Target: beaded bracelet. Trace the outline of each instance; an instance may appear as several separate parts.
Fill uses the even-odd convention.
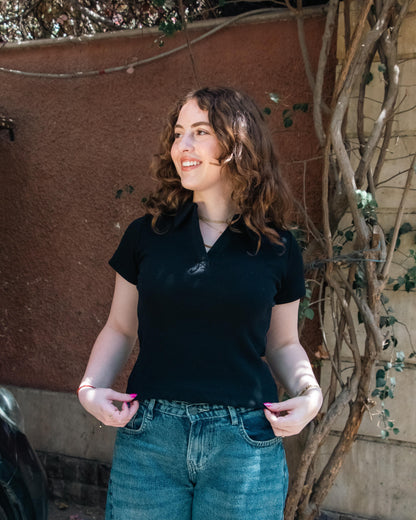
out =
[[[306,394],[309,390],[313,389],[317,389],[321,390],[320,386],[317,384],[308,384],[301,390],[297,393],[296,392],[296,397],[302,396]]]
[[[77,390],[76,392],[78,396],[79,395],[79,391],[84,388],[89,388],[96,389],[96,387],[88,384],[83,384],[85,385],[80,385]]]

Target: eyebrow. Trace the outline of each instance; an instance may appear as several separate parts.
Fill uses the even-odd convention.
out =
[[[191,128],[196,127],[202,125],[208,126],[211,127],[210,123],[208,122],[203,121],[199,122],[196,122],[191,125]],[[182,125],[176,123],[175,128],[177,127],[184,128]]]

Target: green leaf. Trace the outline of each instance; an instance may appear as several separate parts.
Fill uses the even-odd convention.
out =
[[[292,108],[293,108],[294,111],[301,111],[305,113],[308,111],[309,104],[307,103],[296,103],[298,104],[294,104]]]
[[[386,417],[390,417],[390,413],[388,409],[386,409],[384,410],[384,414]]]
[[[406,280],[405,284],[405,288],[406,292],[411,292],[413,288],[414,289],[416,285],[414,281]]]
[[[400,362],[404,362],[406,357],[404,352],[403,351],[400,351],[396,352],[396,361]]]
[[[385,370],[383,369],[379,369],[376,374],[376,378],[384,378],[385,376]]]
[[[278,102],[279,104],[280,99],[279,95],[275,93],[269,93],[269,97],[271,101],[277,104]]]
[[[372,395],[371,393],[372,397],[375,397],[379,395],[380,393],[379,389],[375,388],[377,389],[373,390]]]
[[[385,430],[381,430],[381,433],[380,431],[382,439],[387,439],[389,436],[389,432]]]
[[[265,107],[263,111],[265,114],[270,115],[271,113],[271,109],[269,107]]]
[[[384,73],[387,70],[385,65],[383,64],[379,64],[378,69],[379,71]]]
[[[291,111],[289,109],[285,109],[282,113],[283,118],[284,117],[290,114]]]
[[[284,120],[284,127],[287,128],[291,127],[293,125],[293,121],[290,117],[286,117]]]
[[[394,423],[392,421],[388,421],[388,423],[387,423],[389,427],[389,428],[393,428],[394,427]]]
[[[123,192],[123,191],[124,190],[121,189],[117,190],[115,197],[116,199],[120,199]]]
[[[313,309],[309,308],[307,308],[304,313],[305,318],[312,320],[314,317],[314,313]]]
[[[354,237],[354,235],[353,231],[350,230],[345,233],[345,237],[347,241],[352,241]]]
[[[377,378],[376,381],[376,386],[377,388],[381,388],[385,387],[386,383],[386,380],[383,378]]]
[[[400,430],[397,428],[393,428],[393,432],[395,435],[399,434]]]
[[[364,76],[364,80],[366,85],[367,85],[374,79],[374,75],[370,72],[369,72],[365,75]]]
[[[408,222],[406,222],[401,225],[399,229],[399,236],[403,234],[411,232],[413,230],[412,225]]]

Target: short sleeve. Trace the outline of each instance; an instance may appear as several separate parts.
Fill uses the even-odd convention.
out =
[[[286,248],[285,257],[286,255],[286,268],[279,287],[274,299],[276,304],[280,304],[289,303],[305,296],[305,287],[304,270],[302,256],[300,249],[293,235],[289,232],[285,232],[281,234],[281,238]]]
[[[142,219],[137,219],[129,225],[123,236],[117,249],[109,261],[109,265],[119,274],[130,283],[137,285],[137,280],[139,272],[140,254],[139,247]]]

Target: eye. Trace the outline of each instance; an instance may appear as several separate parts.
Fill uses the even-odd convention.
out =
[[[179,132],[175,132],[173,135],[175,140],[181,137],[181,133]]]
[[[209,135],[209,132],[207,130],[203,129],[198,129],[196,132],[197,135]]]

